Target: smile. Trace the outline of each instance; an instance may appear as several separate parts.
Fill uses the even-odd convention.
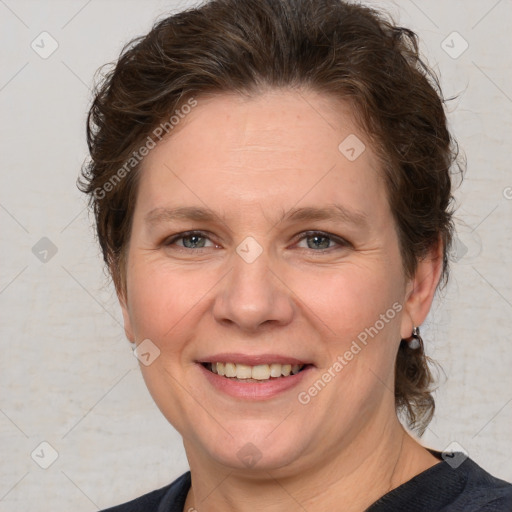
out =
[[[273,379],[278,379],[295,375],[304,369],[306,365],[302,364],[282,364],[278,363],[260,364],[253,366],[239,363],[223,362],[214,362],[212,363],[203,363],[203,366],[211,372],[227,378],[239,381],[252,382],[258,382],[267,381]]]
[[[196,366],[212,391],[218,392],[222,395],[245,401],[253,401],[268,400],[281,395],[297,387],[310,372],[314,370],[315,366],[311,364],[291,358],[278,356],[271,357],[261,356],[239,356],[225,354],[225,357],[212,357],[214,362],[208,362],[208,359],[196,362]],[[229,362],[231,360],[245,361],[236,363]],[[265,361],[276,361],[282,362],[265,363]],[[221,359],[227,362],[221,362],[217,359]]]

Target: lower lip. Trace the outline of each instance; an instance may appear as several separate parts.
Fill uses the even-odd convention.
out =
[[[301,382],[304,377],[313,368],[310,364],[297,374],[268,380],[260,383],[252,382],[243,382],[221,376],[208,370],[202,364],[197,363],[200,370],[212,386],[218,390],[230,396],[247,400],[262,400],[269,399],[287,391],[295,387]]]

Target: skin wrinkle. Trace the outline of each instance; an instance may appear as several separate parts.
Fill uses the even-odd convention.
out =
[[[349,512],[369,506],[384,493],[439,461],[404,432],[396,417],[393,390],[395,358],[400,340],[426,317],[441,270],[432,258],[420,262],[413,282],[405,279],[395,226],[370,145],[358,159],[350,163],[336,148],[350,132],[364,137],[343,110],[338,116],[312,93],[307,102],[293,93],[280,91],[249,101],[230,95],[199,104],[180,127],[180,132],[155,148],[146,159],[140,182],[127,260],[127,296],[122,308],[127,335],[132,341],[153,340],[161,354],[151,365],[140,367],[148,389],[165,417],[182,435],[193,478],[186,511],[196,496],[209,496],[197,505],[202,512],[260,510],[280,512],[300,504],[310,512],[334,509],[341,500]],[[300,388],[261,402],[235,400],[212,389],[194,362],[216,351],[254,354],[277,352],[313,362],[316,367]],[[370,326],[396,302],[404,307],[307,406],[298,402],[296,393],[310,387],[364,329]],[[367,230],[348,224],[319,220],[272,224],[280,213],[303,207],[321,207],[337,203],[367,216]],[[181,220],[149,229],[145,220],[150,211],[180,204],[223,213],[225,223]],[[346,236],[354,248],[340,246],[320,256],[302,240],[300,248],[290,242],[295,235],[311,230]],[[201,251],[162,245],[162,241],[182,231],[212,231],[212,243],[221,240],[221,251],[209,246]],[[241,129],[263,134],[261,144],[273,144],[276,158],[271,169],[260,151],[235,152],[245,139]],[[264,252],[248,265],[234,249],[248,235],[255,237]],[[279,144],[265,138],[268,125],[282,127],[296,151],[279,153]],[[245,467],[236,452],[249,441],[262,452],[262,458],[252,470]],[[337,128],[334,132],[310,104]],[[268,115],[279,107],[283,110],[279,119]],[[262,172],[242,173],[249,164]],[[321,179],[334,158],[337,166]],[[164,166],[172,160],[174,175]],[[216,133],[213,127],[220,124],[224,130]],[[273,180],[272,169],[280,179]]]
[[[351,224],[362,230],[366,231],[369,229],[367,217],[363,212],[350,210],[341,205],[329,204],[321,208],[306,207],[294,208],[288,211],[282,210],[278,218],[272,222],[272,225],[313,221],[339,221],[342,225],[347,224]],[[150,229],[156,229],[162,224],[176,222],[179,220],[194,221],[213,224],[218,220],[229,229],[226,223],[226,215],[217,213],[207,209],[195,207],[186,207],[180,206],[175,208],[165,207],[161,207],[153,209],[145,216],[145,221]]]
[[[182,435],[192,473],[191,496],[200,496],[200,511],[309,510],[363,509],[375,496],[388,490],[390,474],[394,486],[435,461],[399,425],[395,411],[421,436],[434,413],[433,382],[424,350],[412,350],[404,339],[425,319],[440,273],[447,279],[449,247],[453,235],[451,169],[464,170],[448,127],[439,79],[420,57],[418,36],[383,12],[349,2],[328,0],[323,9],[310,0],[250,0],[243,2],[221,0],[155,22],[150,32],[125,44],[114,67],[98,76],[86,129],[90,159],[83,167],[78,187],[89,195],[100,245],[121,302],[127,337],[133,344],[149,338],[161,351],[150,367],[140,367],[149,390],[164,415]],[[196,361],[219,350],[251,354],[276,351],[311,360],[316,364],[302,384],[305,390],[347,350],[351,341],[398,304],[402,308],[307,406],[290,393],[259,403],[230,399],[208,387]],[[291,224],[276,222],[279,213],[301,206],[324,206],[330,201],[368,214],[368,231],[341,222],[309,219]],[[207,208],[218,216],[214,222],[182,220],[148,229],[141,221],[151,209],[184,206]],[[335,234],[349,241],[320,254],[298,237],[308,230]],[[248,470],[235,454],[249,440],[263,453],[255,468]],[[249,265],[237,250],[247,235],[256,239],[263,252]],[[352,162],[342,145],[349,135],[358,137],[367,150]],[[189,241],[175,237],[188,230],[201,230],[205,249],[186,250]],[[140,162],[144,146],[150,151]]]

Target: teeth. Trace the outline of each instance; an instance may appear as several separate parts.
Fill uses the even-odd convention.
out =
[[[236,365],[232,363],[226,363],[225,366],[225,376],[228,377],[235,377],[237,376],[237,372]]]
[[[301,365],[292,365],[291,369],[291,373],[295,375],[296,374],[300,371]]]
[[[252,377],[252,371],[251,366],[246,365],[242,364],[236,364],[236,376],[239,379],[248,379]]]
[[[258,380],[268,380],[270,377],[270,369],[269,365],[265,364],[263,365],[259,365],[252,367],[252,378]]]
[[[273,377],[280,377],[281,375],[281,366],[283,365],[274,363],[270,365],[270,376]]]
[[[294,365],[286,364],[282,365],[278,363],[266,364],[251,366],[243,364],[227,363],[218,362],[212,363],[207,367],[213,372],[225,377],[241,379],[250,379],[262,381],[283,376],[285,377],[297,374],[305,365]]]
[[[281,372],[283,376],[289,376],[291,372],[291,365],[289,364],[285,364],[287,365],[282,365],[282,367]]]

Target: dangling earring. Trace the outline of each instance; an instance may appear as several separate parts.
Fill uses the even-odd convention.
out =
[[[420,330],[419,327],[413,327],[413,329],[411,337],[406,340],[410,349],[415,350],[419,348],[423,349],[423,341],[420,334]]]

